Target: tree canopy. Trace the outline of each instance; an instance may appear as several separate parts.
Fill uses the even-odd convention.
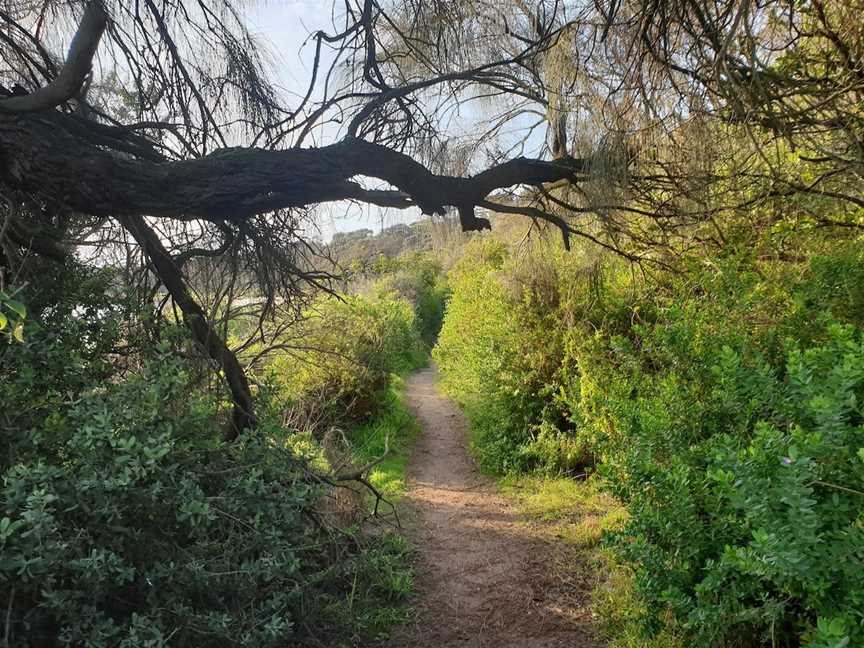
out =
[[[2,234],[4,265],[14,267],[28,253],[61,260],[77,245],[97,246],[131,238],[228,381],[236,404],[235,429],[255,420],[243,371],[189,291],[183,265],[194,256],[224,258],[260,288],[264,314],[279,304],[302,302],[302,285],[327,286],[328,274],[317,269],[305,232],[316,204],[350,200],[386,208],[416,207],[426,214],[456,213],[464,231],[489,228],[491,213],[516,213],[560,229],[566,241],[579,235],[641,263],[661,263],[677,250],[723,240],[722,219],[739,217],[741,209],[781,195],[835,196],[854,211],[864,200],[847,182],[861,170],[861,39],[855,19],[856,3],[619,0],[516,0],[500,3],[423,0],[345,0],[332,6],[332,28],[308,34],[309,74],[305,91],[293,97],[279,90],[239,7],[232,2],[4,0],[0,6],[0,77],[9,87],[0,100],[0,193],[4,198]],[[844,216],[801,203],[821,225],[858,226]],[[451,125],[458,117],[471,125],[471,136],[454,137]],[[781,149],[795,152],[801,165],[790,170],[776,153]],[[58,44],[72,38],[65,56]]]

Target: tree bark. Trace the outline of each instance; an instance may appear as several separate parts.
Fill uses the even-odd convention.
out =
[[[90,136],[74,118],[55,111],[28,115],[0,114],[0,177],[32,195],[44,195],[73,211],[98,216],[144,215],[179,219],[236,220],[278,209],[304,206],[339,200],[358,200],[391,207],[418,207],[426,214],[443,213],[448,205],[459,208],[464,229],[478,229],[484,224],[473,216],[473,209],[496,190],[522,184],[533,185],[564,180],[578,182],[588,170],[589,162],[568,157],[550,162],[519,157],[467,178],[434,174],[410,156],[364,140],[350,138],[328,146],[306,149],[269,150],[254,148],[227,148],[196,160],[156,161],[109,149],[103,140]],[[352,179],[359,175],[380,179],[392,185],[395,190],[367,190]]]

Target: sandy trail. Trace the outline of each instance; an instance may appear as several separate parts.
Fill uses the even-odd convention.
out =
[[[466,452],[464,416],[450,400],[436,391],[436,371],[431,367],[415,373],[407,381],[407,399],[422,428],[409,469],[408,511],[402,524],[420,551],[418,582],[419,598],[415,620],[398,630],[389,644],[393,648],[425,647],[578,648],[595,646],[584,606],[561,606],[561,584],[550,582],[549,558],[551,546],[525,523],[496,489],[495,483],[480,474]],[[571,591],[562,598],[573,602]]]

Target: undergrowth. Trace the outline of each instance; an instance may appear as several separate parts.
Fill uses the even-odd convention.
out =
[[[864,464],[864,409],[864,325],[859,304],[864,258],[860,240],[823,241],[794,265],[771,257],[771,238],[730,247],[708,262],[680,261],[678,271],[639,277],[618,258],[566,254],[549,244],[521,250],[487,239],[474,243],[451,273],[452,293],[435,356],[443,373],[443,387],[464,407],[472,427],[472,448],[482,468],[494,474],[545,476],[519,499],[528,511],[557,520],[575,510],[579,522],[560,522],[562,538],[588,550],[593,543],[610,552],[598,605],[616,646],[674,646],[676,641],[711,648],[830,648],[864,645],[864,587],[862,579]],[[601,475],[603,491],[628,512],[620,524],[605,529],[585,499],[590,493],[552,478]]]
[[[400,531],[395,511],[399,497],[406,489],[406,470],[411,444],[418,432],[418,427],[404,400],[404,380],[400,374],[391,374],[388,386],[377,395],[377,413],[375,417],[358,425],[351,430],[350,437],[356,465],[365,465],[376,462],[366,475],[369,481],[385,499],[386,503],[378,502],[374,494],[367,492],[362,503],[367,515],[371,514],[375,505],[379,505],[379,526],[373,536],[377,551],[363,564],[355,582],[372,584],[362,600],[368,601],[370,597],[379,601],[376,605],[354,605],[355,591],[349,596],[348,609],[357,610],[358,615],[357,624],[368,628],[371,635],[383,641],[394,626],[408,620],[410,613],[410,599],[414,592],[414,548]]]
[[[401,379],[394,375],[422,364],[428,355],[427,336],[436,323],[435,300],[441,289],[433,263],[414,275],[407,269],[368,295],[322,299],[300,326],[309,343],[273,356],[255,382],[258,425],[231,443],[222,437],[228,400],[210,381],[210,368],[199,362],[186,330],[166,320],[146,332],[129,324],[144,316],[119,297],[110,270],[94,272],[70,263],[41,291],[24,290],[2,303],[4,328],[0,350],[0,411],[6,443],[0,444],[0,635],[5,645],[59,645],[128,648],[135,646],[379,646],[393,625],[406,619],[412,586],[411,547],[395,532],[371,533],[327,508],[336,498],[326,444],[328,430],[353,430],[357,466],[383,453],[386,438],[390,453],[373,470],[369,480],[390,499],[404,488],[405,452],[415,427],[399,395]],[[261,348],[247,350],[257,358]]]
[[[376,417],[357,426],[351,433],[352,444],[356,452],[358,463],[363,464],[385,457],[369,471],[369,481],[386,496],[391,497],[401,495],[405,491],[406,469],[409,456],[410,445],[417,435],[419,430],[417,423],[404,402],[404,378],[398,374],[391,374],[389,386],[381,393]]]

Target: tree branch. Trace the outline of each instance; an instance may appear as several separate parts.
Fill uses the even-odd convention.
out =
[[[107,24],[107,15],[100,2],[94,1],[87,5],[77,31],[72,40],[65,64],[56,78],[47,85],[28,95],[11,97],[0,100],[0,111],[18,113],[43,111],[52,109],[73,98],[80,89],[91,69],[93,58]]]
[[[244,371],[236,356],[207,320],[206,315],[201,307],[190,294],[179,268],[166,249],[157,235],[141,216],[128,216],[121,219],[123,226],[131,233],[146,255],[153,268],[176,304],[180,307],[186,323],[196,340],[219,366],[223,373],[234,403],[231,423],[223,433],[227,440],[233,440],[246,429],[255,426],[256,420],[250,388]]]
[[[522,184],[536,185],[564,180],[578,183],[589,170],[589,161],[566,157],[552,162],[521,157],[491,167],[471,178],[435,174],[406,154],[360,139],[349,138],[333,145],[308,149],[267,150],[256,148],[225,148],[198,159],[156,162],[99,147],[65,126],[66,116],[56,113],[36,116],[0,116],[0,176],[29,193],[62,200],[62,207],[94,216],[145,215],[178,219],[237,220],[279,209],[304,206],[337,200],[358,200],[395,208],[419,207],[426,214],[444,213],[446,206],[456,206],[463,215],[463,227],[476,230],[481,221],[473,217],[473,209],[493,191]],[[353,179],[361,175],[386,181],[398,191],[365,189]]]

